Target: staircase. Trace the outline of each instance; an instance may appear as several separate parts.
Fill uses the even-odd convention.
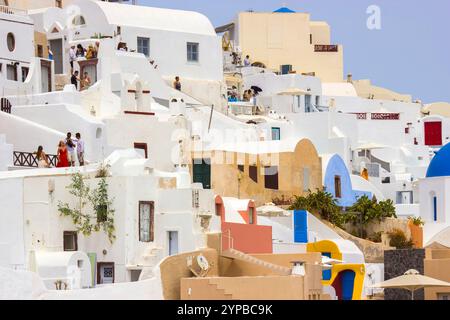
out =
[[[226,258],[239,260],[259,266],[268,269],[272,271],[278,275],[291,275],[292,273],[291,267],[289,268],[273,264],[256,258],[250,255],[246,254],[234,249],[228,249],[222,253],[222,256]]]

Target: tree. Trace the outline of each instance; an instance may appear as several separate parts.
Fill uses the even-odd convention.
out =
[[[352,206],[348,208],[345,218],[345,222],[351,222],[356,224],[361,222],[364,226],[375,220],[381,221],[385,218],[390,217],[396,218],[395,209],[392,200],[381,201],[379,202],[375,199],[370,199],[365,195],[357,199],[357,201]]]
[[[85,181],[86,179],[81,173],[77,173],[72,176],[72,181],[70,185],[66,187],[71,195],[77,198],[77,205],[72,209],[68,203],[63,203],[59,201],[58,206],[58,210],[62,216],[70,217],[79,232],[86,236],[90,236],[93,232],[97,232],[103,229],[112,244],[115,240],[114,215],[115,210],[112,207],[112,201],[108,196],[106,176],[101,177],[99,181],[96,189],[91,190]],[[88,213],[93,211],[96,214],[94,215]]]
[[[326,220],[338,226],[342,226],[342,217],[340,212],[341,210],[332,194],[319,189],[314,193],[310,191],[307,196],[295,196],[293,203],[289,208],[289,210],[305,210],[310,212],[319,214],[321,218]]]

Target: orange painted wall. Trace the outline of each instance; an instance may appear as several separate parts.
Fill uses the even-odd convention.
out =
[[[415,225],[410,221],[408,224],[409,228],[411,232],[411,240],[413,241],[415,249],[416,248],[423,248],[423,229],[421,226],[417,226]]]
[[[265,253],[273,253],[272,244],[272,226],[264,226],[232,223],[222,222],[221,229],[222,227],[222,250],[227,250],[230,246],[230,242],[229,235],[231,235],[233,248],[242,252],[250,254]]]

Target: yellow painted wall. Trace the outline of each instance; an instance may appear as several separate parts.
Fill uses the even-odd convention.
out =
[[[18,9],[26,10],[30,10],[49,7],[56,7],[57,0],[8,0],[8,5],[13,8]],[[62,2],[63,6],[64,4],[64,0]]]
[[[34,34],[35,54],[36,57],[38,57],[38,45],[42,46],[43,50],[43,58],[47,59],[48,57],[49,52],[48,51],[48,43],[47,38],[45,33],[36,32],[35,30]]]
[[[304,167],[309,168],[309,190],[322,189],[322,179],[321,160],[314,146],[309,139],[302,139],[297,145],[293,152],[284,152],[277,154],[263,154],[257,155],[228,152],[220,152],[216,151],[211,153],[211,180],[212,188],[216,194],[227,197],[237,197],[242,199],[249,198],[255,201],[256,207],[272,201],[276,198],[280,199],[284,197],[287,201],[295,195],[303,195],[308,191],[303,189]],[[279,174],[278,180],[279,190],[265,189],[265,183],[264,166],[277,165]],[[258,168],[258,181],[254,182],[249,175],[249,165],[256,165]],[[240,172],[238,168],[238,164],[244,164],[244,173]],[[197,157],[197,153],[193,153],[193,159],[200,158],[203,156]]]
[[[372,85],[371,81],[367,79],[363,80],[356,80],[352,82],[359,97],[366,98],[370,98],[384,100],[388,100],[408,102],[412,102],[412,96],[405,94],[401,94],[388,89]]]
[[[252,62],[258,61],[264,63],[269,69],[278,70],[282,64],[291,64],[297,73],[306,73],[313,72],[324,81],[331,82],[338,82],[343,80],[343,47],[339,46],[339,52],[314,52],[314,44],[330,44],[330,31],[327,24],[318,22],[311,23],[309,14],[303,13],[292,13],[288,14],[278,13],[266,13],[245,12],[238,14],[238,42],[244,56],[249,55]],[[310,41],[310,34],[313,34],[313,45]]]

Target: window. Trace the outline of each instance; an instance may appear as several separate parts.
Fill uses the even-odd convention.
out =
[[[272,140],[280,140],[281,138],[280,132],[280,128],[276,127],[272,127]]]
[[[78,15],[74,17],[72,21],[72,25],[75,26],[82,26],[86,24],[85,19],[82,15]]]
[[[63,250],[66,251],[76,251],[78,250],[77,241],[77,232],[73,231],[64,231],[63,236]]]
[[[257,166],[249,166],[249,175],[252,180],[257,183],[258,181],[258,171]]]
[[[12,81],[16,81],[18,80],[17,73],[17,68],[15,64],[13,65],[8,64],[7,67],[7,79]]]
[[[282,75],[285,74],[289,74],[292,70],[292,65],[281,65],[280,68],[280,72]]]
[[[137,52],[140,53],[144,54],[147,57],[151,56],[150,55],[150,39],[148,38],[138,37],[137,40]]]
[[[141,154],[147,159],[148,157],[148,152],[147,143],[134,143],[134,148],[137,152]]]
[[[154,202],[140,201],[139,204],[139,242],[154,242]]]
[[[8,33],[7,36],[7,46],[10,52],[13,52],[15,49],[15,38],[13,34],[14,33]]]
[[[310,34],[310,44],[314,43],[313,42],[313,36],[314,35]]]
[[[278,167],[276,166],[271,166],[269,167],[265,167],[265,188],[269,189],[278,190]]]
[[[437,293],[437,300],[450,300],[450,293]]]
[[[62,8],[62,0],[55,0],[55,6],[58,8]]]
[[[37,47],[37,56],[41,58],[43,58],[43,46],[38,44]]]
[[[198,62],[199,60],[199,43],[195,43],[189,42],[187,44],[187,61],[190,62]]]
[[[130,282],[134,282],[138,281],[141,274],[142,270],[130,270]]]
[[[310,169],[306,167],[304,167],[303,170],[303,191],[306,192],[310,190]]]
[[[254,207],[250,207],[249,210],[249,224],[254,224],[254,215],[255,211],[254,213],[255,208]]]
[[[339,176],[335,176],[334,180],[335,184],[335,196],[336,198],[340,198],[342,197],[341,190],[341,177]]]
[[[244,165],[238,165],[238,170],[242,172],[244,172]]]
[[[23,67],[21,68],[22,72],[22,82],[25,82],[29,72],[29,68],[27,67]]]

